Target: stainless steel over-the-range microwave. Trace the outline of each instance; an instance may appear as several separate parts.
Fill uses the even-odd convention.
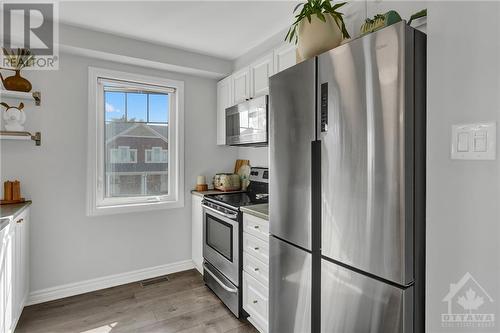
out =
[[[257,97],[233,106],[226,109],[226,145],[267,146],[268,140],[268,95],[265,96]]]

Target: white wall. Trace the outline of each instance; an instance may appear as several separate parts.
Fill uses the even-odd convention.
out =
[[[428,84],[427,231],[427,332],[499,332],[500,321],[500,160],[492,161],[459,161],[450,159],[451,124],[483,121],[500,121],[500,2],[485,2],[468,1],[464,2],[428,2]],[[492,305],[481,293],[485,304],[472,313],[496,313],[496,327],[488,329],[442,329],[440,314],[447,312],[447,305],[442,300],[449,290],[451,283],[457,283],[466,272],[470,272],[495,301]],[[456,22],[469,22],[466,27],[457,28]],[[472,287],[479,293],[478,287]],[[459,295],[465,295],[463,289]]]
[[[269,167],[269,147],[238,147],[238,159],[245,159],[250,161],[250,165],[256,167]]]
[[[36,148],[33,142],[1,141],[1,180],[16,179],[21,180],[23,195],[33,200],[31,239],[31,290],[35,291],[64,284],[191,259],[191,197],[190,190],[194,187],[197,174],[205,174],[208,179],[218,170],[232,170],[237,154],[237,149],[216,146],[216,80],[196,77],[118,64],[61,53],[60,70],[53,71],[26,72],[26,76],[32,81],[34,88],[42,90],[42,107],[35,107],[27,102],[28,130],[40,130],[42,134],[42,145]],[[85,217],[87,117],[87,75],[88,66],[93,66],[181,80],[185,83],[185,208],[97,217]]]
[[[60,24],[59,29],[60,38],[59,39],[60,49],[68,53],[83,54],[87,56],[109,60],[120,63],[137,64],[144,67],[153,68],[206,77],[219,79],[230,73],[232,66],[231,61],[176,48],[146,42],[102,32],[93,31],[63,24]]]

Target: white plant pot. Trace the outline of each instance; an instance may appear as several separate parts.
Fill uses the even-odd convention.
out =
[[[308,59],[327,51],[340,45],[342,41],[342,33],[331,15],[324,13],[326,22],[321,21],[316,15],[311,16],[311,23],[305,18],[299,22],[298,31],[298,47],[297,45],[298,56],[303,60]]]

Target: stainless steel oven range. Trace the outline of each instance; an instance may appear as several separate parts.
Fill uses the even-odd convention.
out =
[[[247,192],[228,193],[205,196],[203,202],[203,234],[204,280],[207,286],[217,295],[236,317],[241,318],[241,296],[242,249],[242,214],[239,208],[243,206],[264,203],[268,203],[268,168],[251,168],[250,182]]]

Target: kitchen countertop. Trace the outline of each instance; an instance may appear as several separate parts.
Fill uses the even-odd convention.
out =
[[[211,190],[204,191],[200,191],[192,190],[191,193],[195,195],[201,196],[213,194],[223,193],[223,192],[218,190],[210,189]]]
[[[242,212],[261,218],[267,220],[269,220],[269,205],[270,204],[266,203],[265,204],[261,204],[246,206],[240,208]]]
[[[2,205],[0,207],[0,230],[1,230],[6,226],[7,226],[12,218],[14,218],[27,208],[27,207],[31,205],[32,201],[27,201],[23,203],[14,204]]]
[[[211,190],[204,191],[200,191],[192,190],[191,193],[195,195],[201,196],[215,194],[221,194],[234,193],[238,193],[243,191],[232,191],[230,192],[217,190],[215,189],[209,189]]]

